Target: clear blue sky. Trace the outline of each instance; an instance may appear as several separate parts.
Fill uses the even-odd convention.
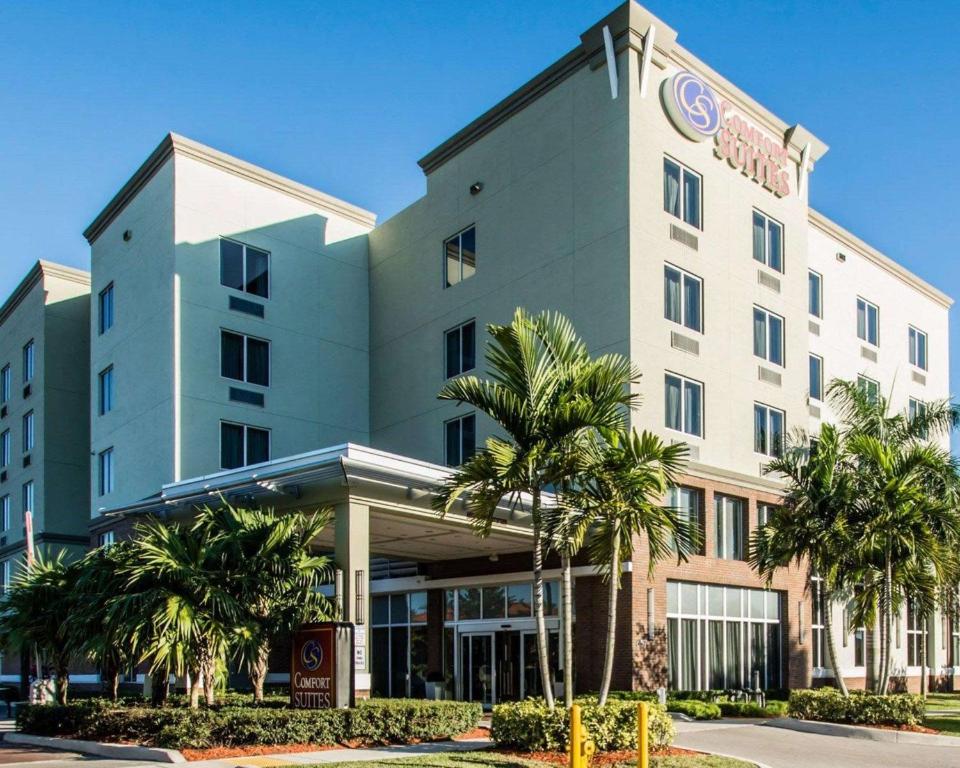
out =
[[[38,257],[86,268],[89,252],[80,233],[168,130],[176,131],[389,217],[421,194],[425,184],[415,160],[578,43],[578,34],[615,7],[613,0],[361,2],[48,2],[0,1],[0,227],[4,233],[0,294],[5,296]],[[680,42],[789,123],[801,122],[832,146],[812,177],[812,202],[819,209],[940,288],[960,298],[958,151],[960,53],[953,35],[960,26],[960,4],[953,2],[737,2],[649,0],[648,7],[678,30]],[[960,381],[960,346],[953,344],[954,382]],[[960,340],[955,311],[952,336]]]

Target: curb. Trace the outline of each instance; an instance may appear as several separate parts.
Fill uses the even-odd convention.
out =
[[[135,745],[111,744],[89,741],[15,733],[4,733],[3,742],[7,744],[20,744],[81,753],[116,759],[170,763],[187,763],[186,759],[179,751]]]
[[[852,725],[815,721],[800,720],[792,718],[778,718],[768,721],[769,726],[807,733],[879,742],[951,747],[960,748],[960,738],[948,736],[881,729]]]

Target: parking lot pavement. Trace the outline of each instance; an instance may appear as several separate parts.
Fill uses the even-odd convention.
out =
[[[94,758],[71,752],[19,745],[5,745],[0,741],[0,765],[4,766],[29,764],[34,768],[157,768],[158,764],[129,761]]]
[[[867,741],[856,739],[808,734],[765,725],[760,721],[714,721],[710,722],[676,722],[678,733],[675,746],[713,752],[756,762],[771,768],[920,768],[960,768],[960,747],[944,747]]]

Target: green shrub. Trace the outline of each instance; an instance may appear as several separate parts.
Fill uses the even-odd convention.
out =
[[[611,691],[607,700],[630,701],[637,702],[642,701],[646,701],[650,703],[658,703],[658,697],[657,692],[645,691]]]
[[[480,705],[471,703],[410,700],[375,700],[362,702],[353,710],[299,710],[279,707],[223,706],[193,710],[180,706],[153,708],[141,706],[118,706],[98,699],[62,705],[28,706],[18,712],[18,729],[35,735],[64,736],[107,742],[129,742],[176,749],[228,746],[291,744],[303,743],[330,745],[352,740],[367,744],[403,743],[443,739],[474,728],[482,713]]]
[[[525,751],[562,751],[566,749],[569,727],[569,714],[562,706],[549,711],[542,699],[529,699],[522,702],[500,704],[493,708],[491,736],[498,745]],[[582,709],[582,719],[588,734],[600,751],[635,749],[637,744],[637,707],[635,703],[611,699],[601,708],[595,696],[576,700]],[[669,747],[676,734],[672,721],[664,708],[657,704],[651,704],[649,719],[649,735],[651,748]]]
[[[787,712],[787,701],[769,701],[762,708],[758,703],[747,701],[721,701],[717,703],[723,717],[731,717],[768,718],[785,716]]]
[[[719,719],[721,716],[721,707],[714,703],[694,700],[668,700],[667,705],[667,711],[686,715],[696,720],[708,720]]]
[[[838,690],[831,688],[823,688],[814,690],[796,690],[791,693],[789,701],[789,716],[801,719],[857,724],[919,725],[923,722],[925,707],[923,697],[912,694],[892,694],[881,696],[861,691],[854,691],[846,699]]]

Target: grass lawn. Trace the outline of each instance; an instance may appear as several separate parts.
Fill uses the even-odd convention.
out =
[[[927,698],[927,710],[956,710],[960,715],[960,693],[930,693]]]
[[[960,716],[955,717],[927,717],[924,722],[925,726],[939,731],[944,735],[960,737]]]
[[[549,768],[558,768],[554,765],[485,752],[472,752],[468,753],[453,753],[422,757],[330,764],[302,767],[306,768],[390,768],[390,766],[417,766],[423,768]],[[731,759],[708,756],[696,757],[653,757],[650,761],[651,768],[747,768],[753,764]],[[623,763],[607,768],[635,768],[635,762]]]

